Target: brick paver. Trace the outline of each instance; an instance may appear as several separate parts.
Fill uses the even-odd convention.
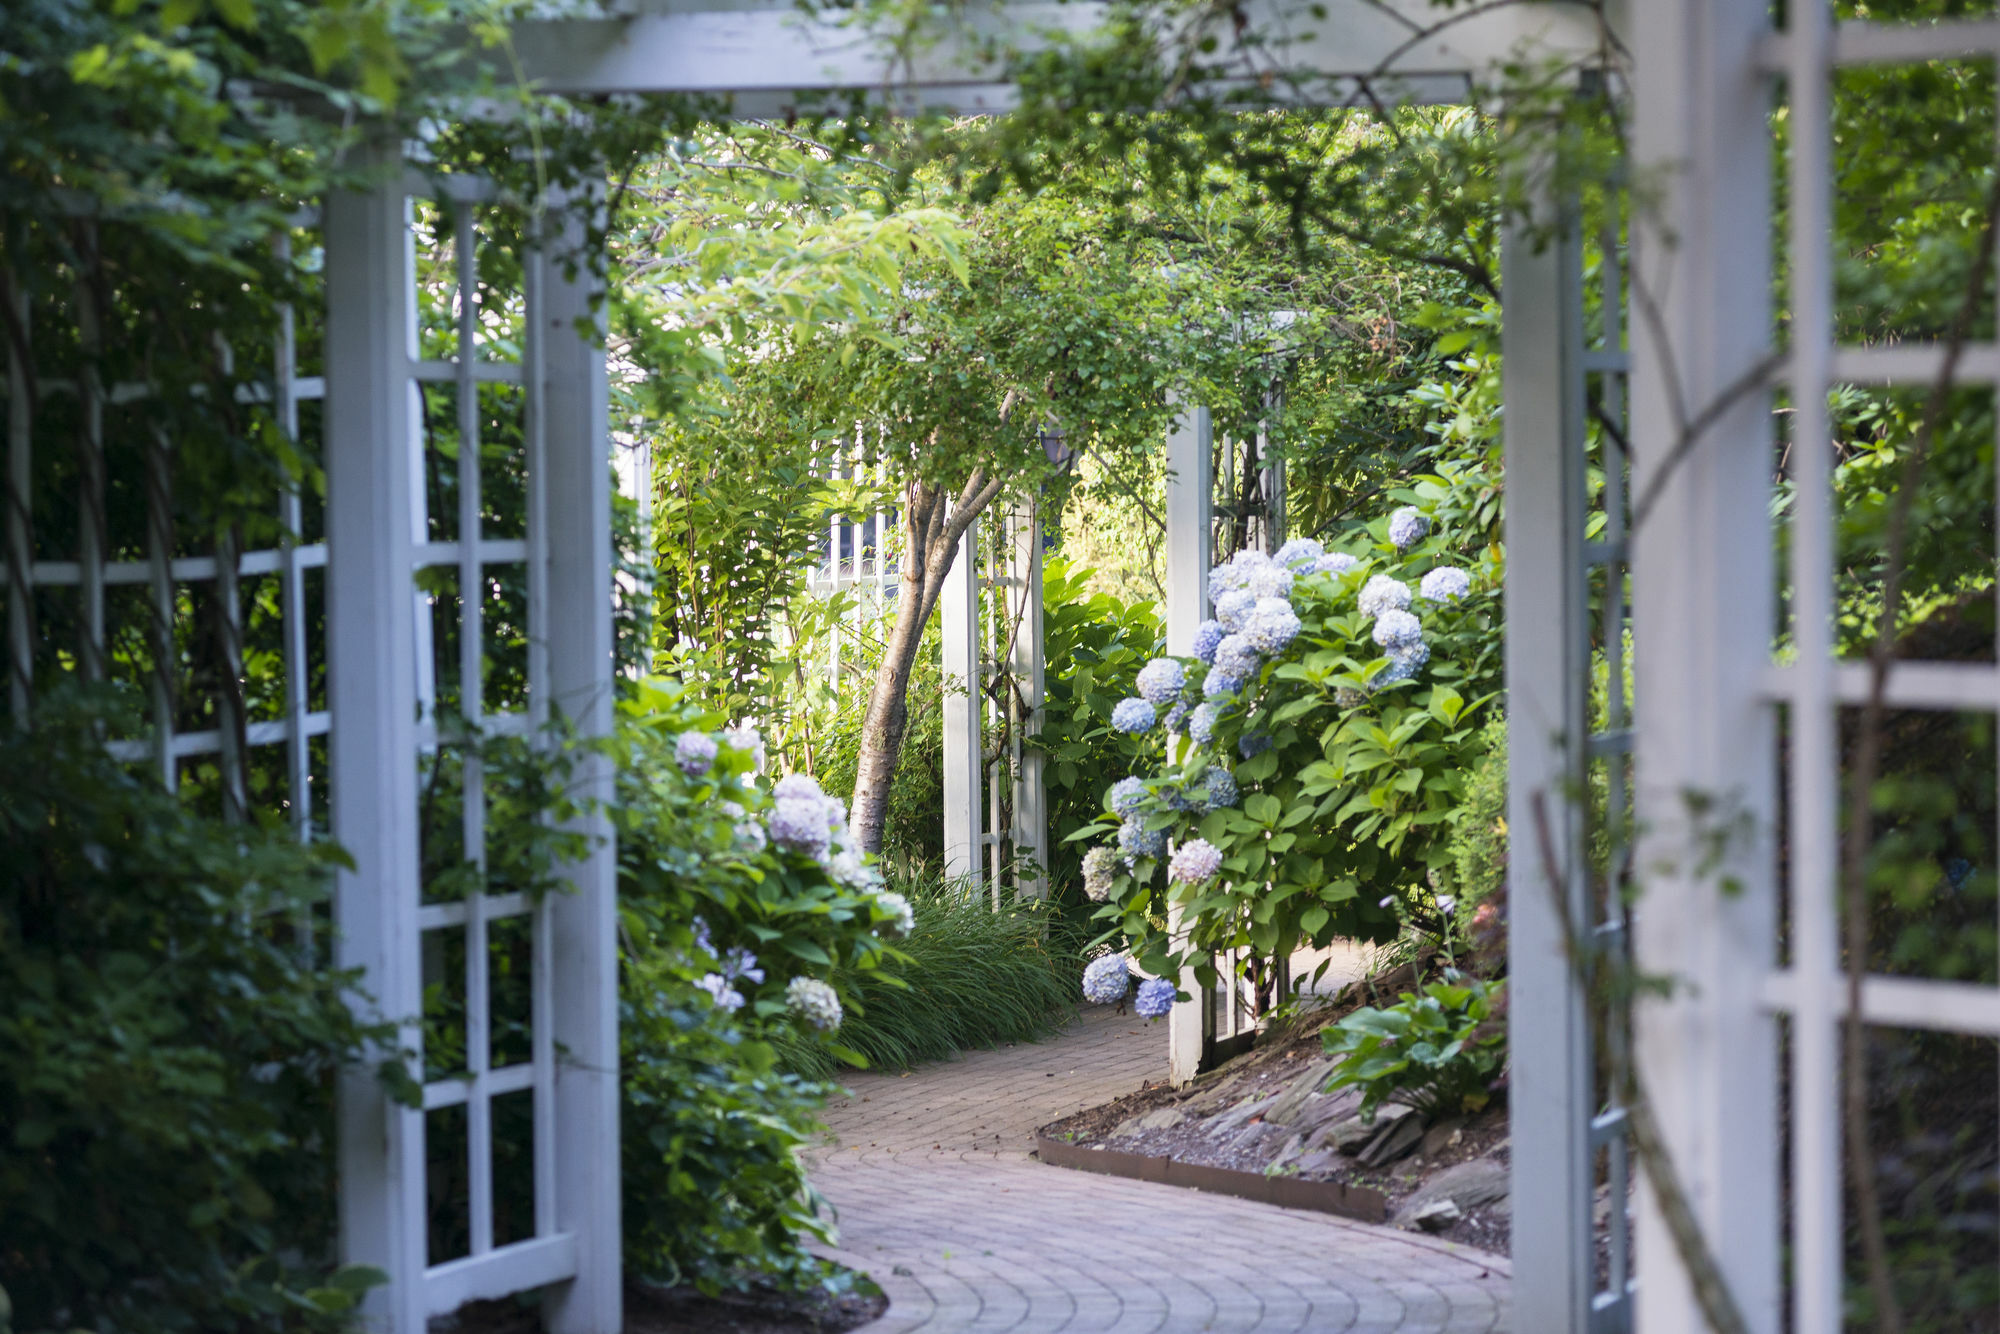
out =
[[[829,1142],[815,1153],[814,1181],[839,1212],[839,1244],[823,1252],[874,1277],[893,1304],[864,1334],[1067,1331],[1071,1334],[1182,1334],[1187,1331],[1487,1334],[1505,1329],[1509,1268],[1505,1259],[1392,1229],[1163,1186],[1046,1167],[1028,1157],[1035,1126],[1132,1091],[1165,1073],[1165,1027],[1095,1009],[1054,1040],[977,1053],[906,1074],[852,1076],[852,1096],[828,1108]]]

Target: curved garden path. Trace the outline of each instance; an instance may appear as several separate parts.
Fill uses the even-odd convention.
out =
[[[815,1152],[814,1181],[839,1212],[839,1244],[822,1252],[873,1277],[893,1300],[889,1312],[862,1334],[1022,1331],[1026,1334],[1180,1334],[1184,1331],[1480,1334],[1507,1329],[1508,1261],[1398,1230],[1164,1186],[1047,1167],[1028,1157],[1035,1126],[1136,1089],[1165,1074],[1165,1034],[1140,1020],[1095,1009],[1053,1040],[970,1054],[902,1076],[863,1074],[848,1079],[853,1094],[828,1108],[829,1141]]]

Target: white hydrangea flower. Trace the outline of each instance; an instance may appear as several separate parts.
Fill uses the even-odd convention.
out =
[[[1393,544],[1400,550],[1406,550],[1424,538],[1430,530],[1429,520],[1414,507],[1406,506],[1397,510],[1391,515],[1388,526],[1388,534]]]
[[[1290,597],[1294,580],[1293,571],[1274,562],[1259,567],[1253,570],[1246,584],[1246,589],[1260,600]]]
[[[823,799],[814,799],[799,795],[781,796],[775,803],[768,822],[769,837],[780,847],[822,860],[826,857],[830,847],[831,837],[827,824]]]
[[[1118,854],[1109,846],[1095,846],[1085,853],[1083,861],[1084,890],[1087,898],[1094,902],[1104,902],[1109,898],[1117,871]]]
[[[1221,868],[1222,856],[1219,850],[1206,840],[1198,838],[1181,845],[1174,853],[1168,865],[1168,880],[1183,883],[1198,883],[1214,877]]]
[[[734,835],[738,847],[745,855],[754,856],[765,850],[768,840],[764,826],[753,819],[744,819],[735,824]]]
[[[1416,616],[1407,611],[1393,609],[1385,611],[1377,618],[1373,631],[1374,643],[1388,649],[1403,649],[1422,642],[1422,627]]]
[[[1295,571],[1311,566],[1325,555],[1324,548],[1320,541],[1307,537],[1298,537],[1285,542],[1275,554],[1274,561],[1279,565]]]
[[[891,933],[900,937],[906,937],[912,933],[915,927],[915,916],[913,907],[906,895],[893,891],[884,890],[876,896],[877,907],[891,914],[887,926]]]
[[[1425,574],[1420,582],[1418,596],[1426,600],[1437,602],[1451,601],[1465,596],[1471,589],[1471,577],[1464,569],[1444,566],[1435,568]]]
[[[1377,618],[1386,610],[1406,610],[1412,602],[1411,591],[1406,584],[1389,576],[1378,574],[1370,578],[1359,595],[1358,606],[1363,615]]]
[[[1342,575],[1354,569],[1359,563],[1357,558],[1349,554],[1336,552],[1328,554],[1313,562],[1309,569],[1312,574]]]
[[[824,1032],[830,1032],[839,1028],[843,1018],[843,1011],[838,995],[830,985],[818,979],[801,976],[793,978],[786,988],[786,998],[788,1006],[814,1028]]]

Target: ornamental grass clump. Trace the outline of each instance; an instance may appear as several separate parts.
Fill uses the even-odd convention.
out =
[[[1271,959],[1339,937],[1380,941],[1395,936],[1399,902],[1426,898],[1433,876],[1449,871],[1449,840],[1464,785],[1485,743],[1482,725],[1501,681],[1497,551],[1454,551],[1451,519],[1460,504],[1448,479],[1432,477],[1397,498],[1410,502],[1371,524],[1350,551],[1328,551],[1316,539],[1294,539],[1273,556],[1242,551],[1209,572],[1216,619],[1201,628],[1198,655],[1183,660],[1178,697],[1168,698],[1172,673],[1149,662],[1145,704],[1161,716],[1134,736],[1153,738],[1157,768],[1123,780],[1105,794],[1105,815],[1071,837],[1099,843],[1087,889],[1103,944],[1125,947],[1144,974],[1177,978],[1184,964],[1212,986],[1215,955]],[[1180,715],[1185,729],[1159,726]]]

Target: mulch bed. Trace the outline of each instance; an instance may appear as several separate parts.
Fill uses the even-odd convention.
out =
[[[1284,1030],[1266,1033],[1257,1048],[1201,1076],[1185,1090],[1159,1084],[1043,1126],[1040,1135],[1068,1143],[1250,1173],[1276,1173],[1376,1190],[1387,1197],[1390,1219],[1416,1229],[1413,1214],[1468,1177],[1503,1180],[1511,1151],[1504,1088],[1484,1110],[1402,1133],[1411,1144],[1385,1161],[1363,1163],[1366,1142],[1342,1151],[1331,1142],[1332,1131],[1358,1113],[1358,1092],[1319,1093],[1330,1065],[1320,1041],[1319,1030],[1360,1006],[1389,1000],[1413,984],[1408,969],[1399,969],[1350,988]],[[1465,1245],[1504,1254],[1509,1247],[1511,1211],[1505,1196],[1462,1207],[1456,1219],[1430,1218],[1422,1230]]]
[[[854,1290],[837,1296],[821,1293],[797,1295],[755,1290],[746,1293],[705,1296],[689,1287],[664,1288],[632,1280],[626,1284],[624,1334],[842,1334],[881,1317],[890,1302],[873,1284],[862,1280]],[[540,1334],[539,1305],[529,1300],[505,1299],[469,1304],[453,1315],[431,1321],[431,1334]]]

